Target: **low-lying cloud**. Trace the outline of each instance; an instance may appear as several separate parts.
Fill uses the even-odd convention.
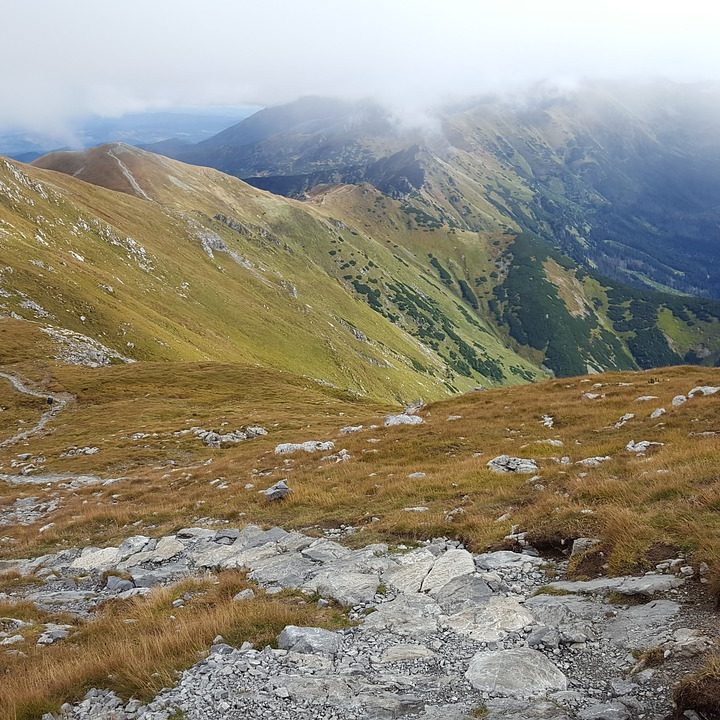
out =
[[[74,120],[90,114],[118,115],[126,112],[182,106],[273,104],[312,94],[353,98],[373,97],[413,114],[430,105],[488,91],[511,90],[541,79],[567,85],[586,77],[623,78],[667,77],[678,80],[720,80],[720,45],[716,40],[720,9],[710,2],[544,0],[411,0],[151,0],[0,0],[2,23],[0,34],[0,128],[12,127],[39,132],[70,133]]]

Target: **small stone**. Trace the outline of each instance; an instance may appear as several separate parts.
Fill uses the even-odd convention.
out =
[[[502,473],[508,473],[531,474],[535,473],[540,469],[534,460],[509,456],[507,455],[502,455],[494,458],[487,463],[488,467],[495,472]]]
[[[345,435],[357,433],[363,431],[363,425],[359,425],[355,426],[347,426],[340,429],[340,434]]]
[[[260,491],[260,494],[264,494],[269,502],[282,500],[288,496],[292,491],[284,479],[279,481],[267,489]]]
[[[571,557],[584,553],[600,544],[600,540],[596,538],[578,538],[573,541],[571,552]]]
[[[644,453],[651,449],[657,447],[661,447],[665,443],[643,440],[636,443],[633,439],[626,446],[626,450],[634,453],[639,454]]]
[[[385,418],[384,423],[386,427],[405,425],[418,425],[423,423],[423,420],[420,416],[404,413],[396,415],[390,415]]]

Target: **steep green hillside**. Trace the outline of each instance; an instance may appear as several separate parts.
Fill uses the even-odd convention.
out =
[[[1,245],[5,268],[0,279],[2,312],[86,335],[130,359],[210,359],[256,363],[304,374],[359,393],[401,401],[435,397],[481,384],[514,383],[542,376],[538,368],[509,349],[491,326],[480,332],[480,320],[473,317],[452,290],[429,278],[423,280],[411,253],[402,247],[380,249],[380,242],[349,223],[325,215],[316,208],[265,193],[215,171],[187,166],[127,147],[109,146],[82,154],[62,153],[43,161],[78,177],[2,162]],[[412,316],[397,318],[379,312],[360,277],[370,265],[383,268],[384,277],[425,309],[432,329],[445,328],[449,338],[436,348]],[[347,279],[335,254],[340,246],[357,277]],[[460,365],[461,352],[470,358],[470,364]]]
[[[717,364],[720,353],[720,305],[713,301],[630,288],[592,274],[536,236],[512,232],[473,232],[435,222],[417,210],[409,212],[407,201],[390,199],[369,186],[358,187],[344,186],[311,196],[311,201],[324,212],[351,219],[370,236],[407,249],[423,272],[417,278],[431,277],[433,286],[451,292],[463,316],[494,332],[504,344],[532,362],[558,375],[576,375],[610,368],[625,369],[653,367],[681,363]],[[391,281],[379,281],[378,294],[369,296],[386,315],[407,317],[407,298],[398,298]],[[339,249],[335,256],[341,272],[347,272],[351,282],[362,281],[347,266],[347,253]],[[369,278],[378,282],[385,264],[377,268],[365,268]],[[462,365],[462,343],[448,350],[459,354]],[[374,243],[367,252],[379,252]],[[425,336],[425,341],[433,344],[435,338]],[[422,323],[414,332],[424,333]]]
[[[472,231],[422,208],[441,178],[429,174],[424,196],[392,198],[368,184],[321,187],[303,203],[272,195],[212,170],[190,166],[117,144],[81,153],[55,153],[38,161],[65,174],[29,170],[56,188],[64,204],[72,198],[73,210],[66,218],[54,208],[25,214],[24,222],[37,225],[45,247],[36,239],[15,272],[5,276],[5,284],[25,294],[6,301],[6,310],[41,320],[43,311],[56,317],[44,320],[93,337],[129,357],[140,359],[213,359],[252,362],[305,374],[363,394],[406,401],[465,390],[475,386],[533,381],[548,373],[565,375],[693,361],[712,365],[720,354],[716,307],[710,302],[691,317],[674,299],[657,294],[633,300],[632,293],[593,277],[541,241],[509,229]],[[60,273],[48,269],[54,245],[64,250],[65,265]]]
[[[177,151],[181,160],[214,166],[277,193],[294,196],[326,183],[370,183],[383,192],[404,201],[409,211],[428,222],[477,231],[494,231],[504,228],[534,233],[588,269],[632,286],[720,297],[719,245],[720,207],[717,200],[720,189],[720,88],[659,82],[642,84],[593,82],[565,92],[541,86],[518,97],[494,96],[479,98],[437,111],[432,130],[410,129],[377,105],[310,98],[262,111],[206,141]]]
[[[490,98],[445,118],[445,131],[453,146],[451,166],[472,167],[491,158],[495,166],[491,177],[471,177],[489,191],[496,178],[511,178],[516,190],[499,187],[494,201],[500,212],[522,228],[537,234],[589,268],[632,285],[720,297],[720,273],[717,269],[720,209],[716,200],[720,191],[720,136],[716,133],[720,117],[720,90],[716,87],[674,85],[670,83],[637,86],[593,84],[572,93],[555,94],[539,93],[522,103]]]
[[[388,323],[326,274],[307,250],[314,243],[329,243],[330,227],[288,202],[265,195],[215,172],[175,167],[173,173],[155,166],[148,175],[165,183],[170,196],[176,187],[179,195],[168,205],[104,189],[68,177],[4,162],[1,169],[0,243],[4,267],[0,279],[2,312],[88,335],[132,359],[212,359],[256,363],[287,369],[363,393],[403,399],[443,394],[443,365],[415,340]],[[211,193],[212,181],[229,223],[211,219],[198,194],[196,206],[185,205],[179,193],[192,194],[190,182]],[[413,367],[412,360],[428,369],[422,374]],[[242,234],[227,224],[242,225]]]

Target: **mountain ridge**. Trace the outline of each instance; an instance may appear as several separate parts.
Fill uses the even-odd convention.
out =
[[[520,97],[487,96],[437,111],[432,131],[411,130],[394,119],[391,112],[376,105],[373,111],[383,122],[356,123],[348,133],[336,114],[348,120],[365,104],[335,101],[333,120],[323,124],[325,99],[313,115],[311,98],[264,110],[198,145],[178,150],[175,157],[195,164],[212,165],[266,189],[289,196],[301,195],[324,183],[371,183],[386,193],[418,204],[435,220],[474,231],[510,227],[516,231],[533,232],[580,263],[627,285],[720,297],[720,279],[712,268],[716,259],[720,210],[715,199],[720,187],[720,144],[714,129],[720,121],[720,90],[714,86],[665,83],[629,84],[593,82],[562,93],[542,86]],[[260,125],[270,117],[271,130],[256,141],[245,132]],[[305,123],[316,123],[309,134],[297,120],[299,105]],[[418,145],[425,154],[421,161],[409,151]]]
[[[533,236],[510,231],[476,232],[440,223],[417,206],[382,193],[371,184],[318,187],[304,203],[267,193],[210,169],[190,166],[129,147],[113,145],[85,152],[53,154],[37,162],[80,177],[51,175],[76,195],[81,185],[84,201],[99,202],[82,178],[122,190],[146,207],[161,233],[184,237],[179,247],[195,244],[193,268],[220,262],[223,291],[214,300],[204,294],[200,306],[189,303],[204,319],[211,306],[217,340],[212,348],[198,338],[190,355],[221,359],[251,357],[366,393],[377,382],[399,400],[471,389],[475,386],[525,382],[554,373],[562,375],[689,362],[715,363],[720,355],[716,318],[720,313],[713,303],[658,294],[650,301],[595,277]],[[324,316],[320,340],[307,333],[304,342],[324,357],[322,373],[303,366],[315,362],[296,357],[279,337],[276,351],[261,350],[249,329],[256,326],[227,294],[240,273],[266,301],[260,315],[270,323],[294,318],[295,327],[303,327],[302,311],[312,318]],[[238,348],[231,348],[218,317],[228,312],[236,318],[229,334]],[[148,359],[172,355],[147,339],[142,342]],[[172,293],[183,304],[191,301],[181,287]],[[397,392],[396,383],[415,383],[415,389]],[[123,203],[102,209],[112,218]],[[81,333],[88,325],[72,322],[69,329]],[[342,312],[327,311],[329,296]],[[178,312],[174,298],[162,312]],[[186,331],[172,330],[182,339]],[[258,300],[247,297],[252,308]]]

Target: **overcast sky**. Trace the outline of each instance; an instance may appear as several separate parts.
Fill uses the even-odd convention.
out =
[[[689,0],[383,0],[0,0],[0,129],[12,126],[38,131],[58,131],[72,126],[73,119],[93,113],[104,115],[175,106],[271,104],[310,94],[356,97],[373,96],[413,109],[454,97],[517,86],[543,78],[568,85],[583,77],[668,77],[681,80],[720,79],[720,3]]]

